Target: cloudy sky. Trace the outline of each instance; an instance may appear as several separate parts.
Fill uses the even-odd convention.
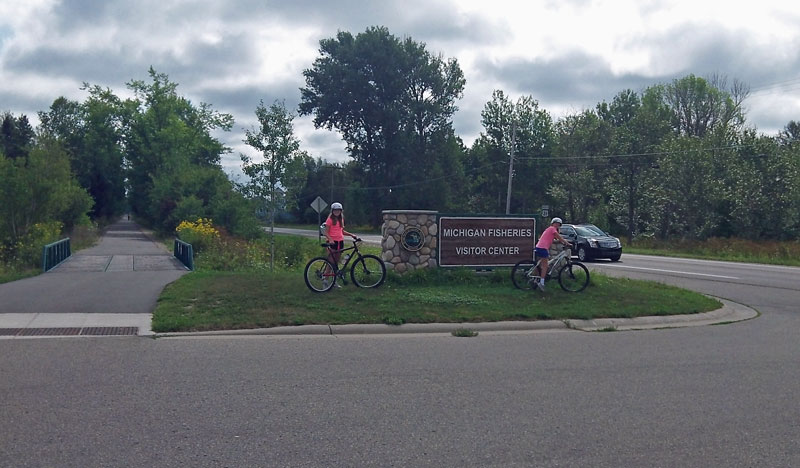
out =
[[[556,118],[588,108],[628,88],[636,91],[692,73],[701,77],[716,73],[748,84],[752,92],[746,103],[749,124],[765,134],[775,134],[791,120],[800,120],[800,7],[788,0],[741,1],[737,0],[413,0],[250,0],[225,2],[208,0],[1,0],[0,5],[0,111],[26,115],[37,124],[36,112],[47,108],[59,95],[82,101],[87,95],[79,89],[83,82],[110,88],[123,97],[130,96],[125,84],[133,79],[146,79],[150,65],[179,84],[179,92],[196,103],[205,102],[237,119],[233,132],[218,135],[234,152],[223,161],[227,173],[239,174],[239,152],[257,156],[241,142],[244,130],[255,124],[254,110],[261,99],[268,105],[278,98],[294,109],[299,102],[302,73],[318,56],[318,41],[344,30],[357,34],[374,25],[386,26],[395,35],[426,43],[429,51],[458,60],[468,81],[453,124],[468,146],[481,131],[480,111],[497,88],[513,98],[529,94]],[[297,118],[294,126],[303,148],[318,158],[345,161],[344,145],[336,133],[314,129],[310,118]]]

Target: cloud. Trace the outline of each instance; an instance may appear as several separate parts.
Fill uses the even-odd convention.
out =
[[[794,6],[771,0],[762,0],[756,8],[742,8],[724,1],[690,2],[675,0],[620,0],[613,2],[590,0],[533,0],[523,3],[501,0],[488,3],[475,0],[386,0],[381,2],[300,0],[285,2],[246,0],[234,2],[143,0],[136,2],[116,0],[30,0],[0,4],[0,109],[28,115],[35,124],[35,111],[46,110],[57,96],[83,100],[82,82],[108,87],[125,98],[128,94],[125,84],[133,79],[146,80],[150,65],[179,85],[178,92],[195,102],[205,102],[236,117],[234,130],[219,137],[235,151],[224,164],[236,165],[244,130],[255,123],[254,111],[259,101],[285,100],[288,108],[296,109],[304,82],[302,73],[318,56],[319,40],[334,36],[341,29],[357,35],[370,26],[385,25],[392,34],[425,43],[431,53],[459,60],[468,83],[453,122],[457,132],[468,146],[481,131],[480,113],[495,88],[513,97],[530,94],[555,117],[590,107],[626,89],[638,90],[692,73],[703,77],[715,73],[750,84],[754,90],[748,104],[751,121],[762,130],[777,131],[791,118],[799,120],[798,81],[782,87],[778,83],[800,77],[800,12]],[[310,116],[296,119],[296,133],[310,154],[337,160],[346,159],[345,145],[335,132],[314,129]]]

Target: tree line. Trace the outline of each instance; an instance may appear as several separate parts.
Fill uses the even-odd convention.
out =
[[[255,105],[259,126],[248,130],[244,142],[262,153],[260,161],[241,155],[248,182],[235,184],[223,173],[219,159],[232,151],[211,134],[232,129],[233,117],[206,103],[195,104],[178,93],[178,84],[151,68],[148,81],[133,80],[126,85],[134,96],[123,100],[110,89],[84,83],[88,97],[82,102],[60,97],[38,115],[41,124],[34,130],[26,117],[5,112],[0,130],[0,238],[6,258],[49,222],[66,233],[75,225],[112,219],[127,211],[159,231],[170,232],[183,220],[209,217],[232,234],[249,237],[260,233],[254,213],[263,212],[284,221],[316,222],[318,216],[309,205],[318,196],[345,204],[349,224],[379,225],[383,209],[427,209],[453,213],[534,214],[543,205],[569,222],[591,222],[625,237],[698,238],[738,236],[753,239],[797,239],[800,233],[800,124],[791,120],[777,136],[764,136],[747,123],[744,105],[749,93],[746,85],[721,76],[701,77],[690,75],[640,90],[622,90],[608,102],[556,119],[531,95],[513,98],[500,89],[492,93],[481,114],[482,133],[469,147],[456,135],[452,119],[467,82],[457,61],[429,52],[424,43],[394,36],[385,27],[372,27],[356,35],[344,31],[320,42],[319,56],[303,74],[305,80],[298,109],[287,109],[283,101]],[[302,151],[291,124],[297,115],[311,115],[316,127],[336,130],[343,138],[350,161],[333,163]]]

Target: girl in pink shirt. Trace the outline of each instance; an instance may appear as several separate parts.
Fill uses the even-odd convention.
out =
[[[549,250],[554,240],[557,239],[564,245],[570,246],[572,245],[560,235],[559,230],[562,224],[562,219],[557,217],[552,219],[551,224],[542,234],[538,242],[535,247],[535,252],[536,256],[541,258],[540,268],[539,272],[540,280],[538,286],[540,289],[544,289],[546,272],[548,271],[549,254]]]
[[[356,240],[357,236],[344,230],[344,223],[343,208],[341,203],[336,202],[331,205],[331,212],[325,222],[326,228],[325,233],[328,243],[332,244],[330,258],[334,265],[338,265],[339,258],[341,254],[341,250],[344,249],[344,235],[347,235]]]

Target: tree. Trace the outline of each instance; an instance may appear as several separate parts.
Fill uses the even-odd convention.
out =
[[[28,232],[36,223],[58,221],[68,233],[74,225],[87,221],[86,212],[91,208],[92,200],[71,176],[68,157],[57,141],[44,138],[31,147],[28,156],[14,159],[6,158],[0,151],[0,239],[13,248]]]
[[[124,155],[121,143],[123,138],[123,103],[111,90],[85,84],[83,89],[89,91],[89,98],[83,103],[68,100],[63,97],[56,99],[51,106],[49,112],[40,112],[41,128],[46,134],[60,141],[70,155],[71,166],[81,186],[85,188],[95,201],[91,215],[93,219],[112,218],[122,213],[126,206],[125,194]]]
[[[531,96],[521,96],[515,104],[500,90],[494,90],[491,101],[486,103],[481,115],[485,133],[476,141],[478,145],[486,145],[484,152],[486,159],[479,162],[479,166],[486,167],[478,177],[490,193],[504,193],[505,202],[516,202],[515,207],[525,212],[545,201],[546,187],[550,172],[547,164],[542,164],[542,159],[550,156],[553,140],[552,119],[547,111],[540,109],[537,101]],[[514,193],[508,193],[509,175],[518,182],[510,185]],[[489,211],[500,212],[505,204],[495,207]],[[512,153],[514,162],[510,162]],[[513,174],[510,166],[513,163]]]
[[[675,131],[680,135],[698,137],[703,137],[715,130],[726,131],[740,129],[745,120],[742,105],[749,93],[749,88],[736,80],[729,91],[725,90],[727,79],[716,74],[707,80],[690,74],[663,87],[663,99],[672,111],[672,120]]]
[[[626,90],[616,95],[610,104],[605,102],[598,104],[596,109],[599,117],[611,127],[612,135],[609,151],[614,156],[610,158],[611,169],[607,175],[605,191],[608,197],[610,213],[613,220],[624,227],[629,242],[645,228],[641,213],[643,193],[649,188],[650,182],[648,175],[652,170],[656,159],[655,150],[659,144],[670,131],[669,111],[651,87],[641,97],[631,90]]]
[[[441,165],[438,156],[439,145],[447,145],[452,132],[451,119],[457,108],[454,102],[461,97],[465,83],[462,72],[455,59],[444,60],[429,53],[424,45],[409,38],[401,41],[383,27],[372,27],[354,37],[350,32],[339,32],[335,38],[320,41],[320,54],[311,68],[304,71],[306,85],[301,91],[300,115],[313,115],[316,128],[336,129],[341,133],[351,157],[363,166],[366,185],[372,186],[402,186],[415,181],[409,167],[422,172],[447,172],[453,168]],[[376,213],[382,204],[401,203],[414,207],[429,203],[430,194],[415,187],[404,190],[377,192],[372,197]]]
[[[611,133],[609,124],[605,122],[592,110],[586,110],[578,114],[569,115],[556,122],[555,129],[556,146],[554,153],[555,172],[548,192],[556,203],[555,213],[561,213],[574,222],[587,222],[590,218],[595,221],[598,216],[590,216],[604,209],[605,202],[602,185],[606,175],[603,170],[608,160]]]
[[[303,155],[298,155],[299,141],[293,136],[293,123],[294,115],[287,110],[284,103],[276,101],[267,109],[262,100],[255,111],[259,124],[259,128],[246,131],[245,143],[261,152],[264,160],[257,163],[247,156],[242,154],[243,172],[250,177],[249,188],[251,193],[257,197],[268,201],[270,212],[270,246],[271,250],[270,269],[274,269],[274,225],[279,185],[287,174],[287,169],[292,169],[289,173],[293,179],[302,178],[301,169]],[[297,163],[292,163],[292,159],[299,159]]]
[[[27,116],[23,115],[15,117],[7,111],[3,116],[0,126],[0,151],[8,158],[15,159],[27,156],[28,152],[34,141],[35,136],[34,131],[29,122]]]
[[[778,137],[778,142],[782,145],[789,146],[793,145],[797,145],[800,141],[800,122],[792,120],[785,126],[783,130],[779,132]]]
[[[226,187],[210,187],[197,181],[221,181],[214,174],[224,175],[219,164],[221,154],[231,151],[210,134],[217,129],[229,131],[233,124],[233,118],[230,114],[215,112],[210,104],[201,103],[198,107],[177,93],[177,84],[170,81],[168,76],[150,68],[151,83],[135,80],[127,83],[137,99],[122,103],[125,155],[128,168],[129,199],[132,210],[157,229],[172,232],[179,221],[173,214],[184,198],[193,197],[203,201],[203,209],[207,210],[214,196]],[[234,226],[224,226],[232,231]]]

